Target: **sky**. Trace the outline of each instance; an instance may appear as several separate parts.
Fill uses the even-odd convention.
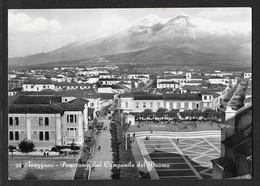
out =
[[[232,24],[247,25],[251,25],[251,8],[146,8],[138,9],[133,9],[29,9],[18,9],[20,10],[10,9],[8,12],[8,57],[22,57],[33,54],[52,51],[74,42],[84,41],[85,40],[115,32],[120,29],[137,20],[148,15],[153,14],[163,18],[171,18],[183,13],[196,17],[207,19],[218,22]]]

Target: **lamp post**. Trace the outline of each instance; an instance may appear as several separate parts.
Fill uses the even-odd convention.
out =
[[[123,132],[123,134],[125,138],[125,150],[127,150],[127,143],[128,133],[127,132]]]

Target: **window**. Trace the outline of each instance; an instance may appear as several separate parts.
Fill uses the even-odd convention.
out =
[[[189,108],[189,103],[187,102],[183,103],[185,104],[185,109],[188,110]]]
[[[43,117],[39,117],[39,126],[42,126],[43,124]]]
[[[76,115],[74,114],[69,114],[71,115],[67,115],[67,123],[76,123],[77,122],[76,119]]]
[[[19,132],[17,130],[15,133],[15,140],[18,141],[19,139]]]
[[[45,84],[44,86],[43,84],[43,88],[46,88]]]
[[[15,117],[15,125],[18,126],[19,124],[19,118],[17,117]]]
[[[10,141],[14,140],[13,132],[11,130],[9,133],[9,139]]]
[[[9,125],[13,125],[13,117],[9,117]]]
[[[146,108],[146,102],[143,102],[143,108]]]
[[[128,108],[128,102],[125,102],[126,108]]]
[[[181,109],[181,103],[179,102],[177,102],[177,109]]]
[[[157,108],[160,108],[160,102],[157,102]]]
[[[78,129],[74,128],[67,128],[67,132],[69,133],[67,133],[69,137],[75,137],[76,135],[76,130]]]
[[[174,109],[173,108],[173,102],[170,102],[170,110]]]
[[[136,108],[139,108],[139,102],[136,102]]]
[[[33,88],[33,85],[31,85],[31,88]]]
[[[150,108],[153,108],[153,102],[150,102]]]
[[[47,116],[45,119],[45,126],[48,126],[49,124],[49,118]]]
[[[204,100],[207,100],[207,96],[204,96]]]
[[[49,132],[45,132],[45,141],[49,141]]]
[[[91,107],[94,107],[94,103],[91,103]]]
[[[43,132],[39,132],[39,140],[42,141],[43,141]]]

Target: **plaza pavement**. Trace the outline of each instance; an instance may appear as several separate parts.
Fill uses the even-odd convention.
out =
[[[97,165],[94,169],[93,167],[90,176],[90,180],[107,180],[112,179],[111,176],[112,172],[111,171],[112,168],[104,165],[106,163],[112,165],[113,163],[112,151],[111,144],[110,124],[111,121],[108,119],[98,119],[98,122],[104,122],[104,126],[102,127],[106,127],[107,125],[107,130],[102,130],[97,139],[96,143],[96,147],[94,155],[88,162],[91,165],[95,164]],[[98,148],[100,145],[101,149],[99,151]]]
[[[136,140],[139,146],[141,152],[143,156],[144,161],[152,179],[211,179],[212,171],[212,165],[210,160],[220,157],[220,131],[211,131],[189,132],[158,132],[149,133],[149,132],[136,133]],[[149,166],[149,160],[157,164],[168,164],[170,167],[157,167]],[[146,136],[149,136],[149,140],[145,140]]]

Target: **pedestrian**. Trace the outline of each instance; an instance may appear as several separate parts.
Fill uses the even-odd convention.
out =
[[[21,166],[23,169],[24,167],[24,161],[22,161]]]
[[[133,133],[133,137],[135,137],[135,133]]]
[[[46,153],[44,151],[44,156],[46,156]]]
[[[101,146],[99,146],[98,148],[99,152],[101,150]]]
[[[179,143],[179,139],[177,137],[176,142],[177,143]]]

